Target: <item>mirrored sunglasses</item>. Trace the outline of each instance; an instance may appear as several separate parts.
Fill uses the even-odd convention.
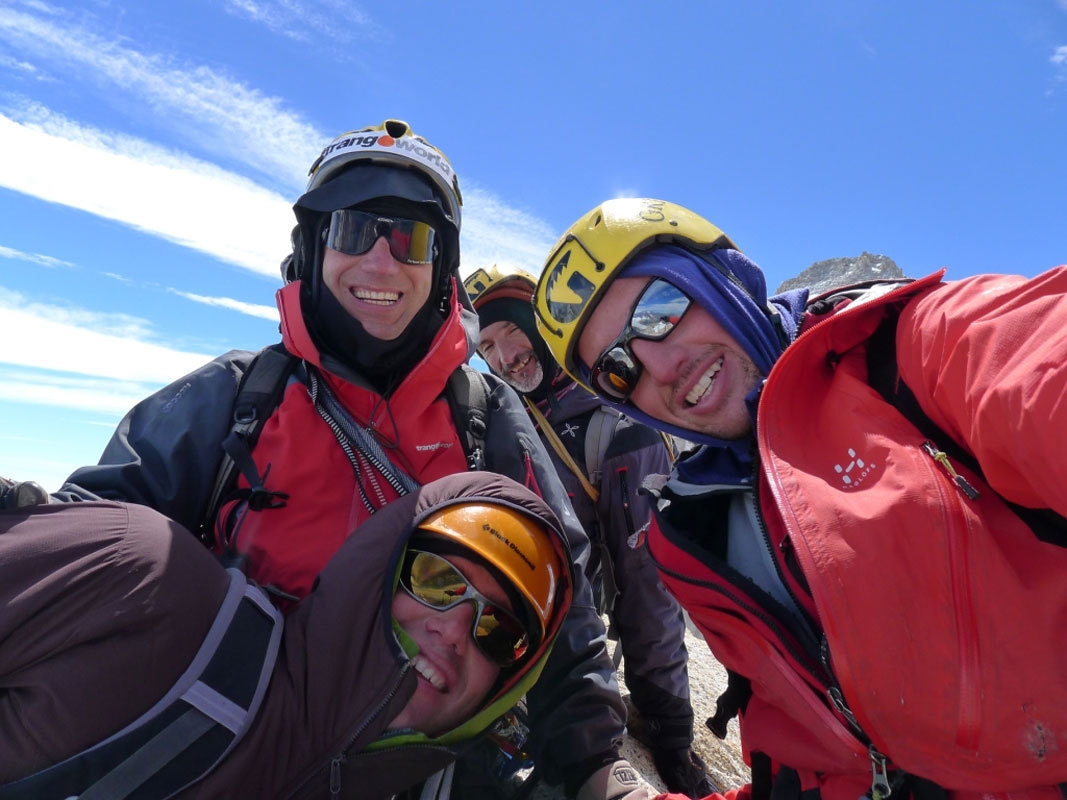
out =
[[[529,647],[529,638],[524,626],[512,613],[496,604],[478,591],[457,568],[443,557],[424,551],[409,549],[401,576],[400,585],[409,595],[422,604],[442,612],[463,602],[474,602],[475,610],[471,633],[480,651],[499,667],[510,667],[524,655]]]
[[[630,344],[634,339],[658,341],[667,337],[676,326],[691,304],[691,299],[679,289],[664,279],[658,278],[650,282],[638,298],[631,310],[628,321],[621,333],[604,351],[592,366],[589,383],[597,393],[615,402],[627,402],[642,374],[643,366],[633,353]]]
[[[380,237],[385,237],[394,260],[411,265],[432,265],[437,234],[434,228],[426,222],[403,218],[392,218],[353,209],[341,209],[331,213],[325,243],[327,247],[349,255],[361,255],[369,251]]]

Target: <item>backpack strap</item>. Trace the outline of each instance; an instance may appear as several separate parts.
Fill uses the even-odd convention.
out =
[[[49,768],[0,787],[0,800],[30,800],[43,797],[78,797],[82,800],[120,800],[136,793],[138,800],[164,800],[204,777],[233,749],[250,727],[262,703],[279,650],[283,623],[282,617],[261,589],[248,583],[240,571],[229,568],[230,586],[212,625],[191,664],[163,698],[131,724],[104,741]]]
[[[545,438],[562,461],[578,480],[586,493],[595,503],[599,497],[599,491],[592,483],[587,475],[577,464],[550,424],[535,403],[523,396],[523,401],[526,405]]]
[[[488,427],[489,389],[483,374],[466,364],[462,364],[459,369],[455,370],[450,376],[446,386],[445,395],[450,408],[455,426],[465,450],[469,471],[480,471],[485,469],[486,438]]]
[[[251,452],[255,445],[263,424],[280,403],[289,378],[300,362],[279,343],[260,350],[249,365],[239,383],[234,401],[231,432],[222,443],[223,452],[207,504],[201,517],[200,536],[209,545],[214,543],[214,527],[215,519],[227,495],[231,493],[236,485],[238,472],[244,474],[250,485],[249,502],[253,508],[273,507],[286,498],[278,498],[264,488],[251,458]]]
[[[612,442],[615,430],[622,416],[618,411],[602,405],[594,411],[587,426],[585,448],[586,473],[592,483],[599,484],[602,472],[602,465],[608,448]]]

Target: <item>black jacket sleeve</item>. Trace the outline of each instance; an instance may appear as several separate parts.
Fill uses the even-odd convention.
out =
[[[76,469],[53,497],[63,501],[103,499],[130,502],[150,506],[194,531],[199,527],[223,452],[220,445],[232,427],[232,410],[237,387],[244,370],[255,354],[247,351],[230,351],[143,400],[127,413],[108,442],[98,464]]]
[[[542,675],[528,696],[531,725],[530,751],[547,782],[575,781],[574,772],[589,766],[589,772],[617,756],[624,732],[625,710],[619,692],[616,672],[607,651],[605,626],[594,607],[591,589],[584,575],[590,545],[551,462],[517,394],[497,378],[486,376],[492,388],[487,438],[488,468],[529,486],[532,478],[538,491],[563,523],[577,569],[573,604]]]

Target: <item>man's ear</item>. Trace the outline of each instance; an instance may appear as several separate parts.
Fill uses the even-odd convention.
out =
[[[303,248],[303,237],[300,225],[296,225],[292,230],[291,235],[292,253],[283,260],[281,266],[282,279],[287,283],[293,282],[301,277],[304,259]]]

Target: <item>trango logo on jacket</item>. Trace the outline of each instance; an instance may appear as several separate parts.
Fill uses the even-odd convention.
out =
[[[412,136],[404,136],[399,139],[380,132],[364,132],[355,134],[346,134],[333,141],[320,153],[318,169],[333,159],[358,150],[386,153],[415,161],[436,173],[441,177],[445,185],[452,185],[454,171],[447,160],[434,148]]]
[[[453,443],[445,441],[440,441],[427,444],[417,444],[415,447],[416,451],[425,452],[451,448]]]

